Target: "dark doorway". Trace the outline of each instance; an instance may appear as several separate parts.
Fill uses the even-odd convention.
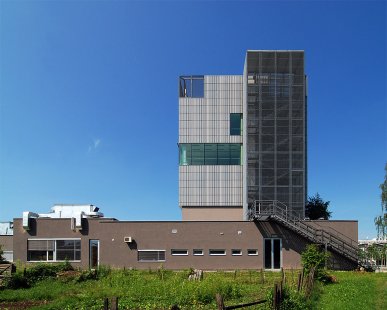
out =
[[[99,240],[90,240],[89,247],[90,257],[89,255],[90,259],[89,263],[90,269],[97,269],[99,264]]]
[[[278,238],[271,238],[269,239],[265,239],[264,242],[264,265],[265,269],[280,269],[282,265],[282,240]]]

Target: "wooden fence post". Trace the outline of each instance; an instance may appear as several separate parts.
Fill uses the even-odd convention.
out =
[[[216,295],[216,300],[218,308],[218,310],[224,310],[224,303],[223,298],[218,292]]]
[[[260,272],[261,276],[261,284],[264,284],[265,283],[264,272],[262,268],[261,268]]]
[[[104,310],[109,310],[109,302],[108,298],[105,298],[104,301]]]
[[[110,309],[113,310],[118,310],[118,297],[113,297],[111,300],[111,305]]]
[[[274,285],[273,296],[273,309],[276,309],[274,310],[278,309],[278,290],[276,282]]]
[[[297,291],[299,292],[301,291],[302,283],[302,276],[301,271],[298,275],[297,286]]]

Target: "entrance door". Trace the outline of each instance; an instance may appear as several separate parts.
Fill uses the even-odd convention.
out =
[[[264,242],[264,263],[265,269],[280,269],[282,266],[282,240],[278,238],[271,238],[269,239],[265,239]]]
[[[89,264],[90,269],[97,269],[99,264],[99,240],[90,240],[89,245],[89,255],[90,259]]]

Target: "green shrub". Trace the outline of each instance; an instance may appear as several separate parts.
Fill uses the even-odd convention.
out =
[[[306,297],[301,293],[297,292],[296,290],[292,290],[286,287],[283,290],[283,301],[281,304],[280,309],[286,310],[289,309],[294,310],[298,310],[309,309]]]
[[[10,277],[5,279],[4,282],[4,287],[8,289],[14,289],[29,288],[30,286],[27,279],[23,274],[19,273],[15,273]]]
[[[282,301],[280,305],[280,309],[283,310],[301,310],[310,308],[309,306],[308,308],[308,303],[306,297],[302,293],[290,288],[286,286],[286,287],[283,288],[282,295]],[[267,307],[270,309],[274,309],[273,302],[273,290],[270,290],[266,296],[266,298],[269,302],[267,303]]]
[[[80,275],[76,276],[74,279],[74,281],[78,283],[83,282],[89,280],[97,280],[98,278],[98,274],[96,270],[88,270],[86,271],[82,271]]]
[[[40,263],[38,263],[30,267],[25,269],[23,277],[24,276],[27,280],[27,281],[30,286],[33,285],[37,282],[45,279],[52,278],[56,278],[58,272],[68,271],[70,270],[74,270],[70,263],[68,261],[64,261],[66,262],[56,264]]]
[[[326,262],[330,256],[329,253],[323,251],[315,244],[311,244],[306,246],[306,250],[301,253],[301,259],[304,270],[307,275],[313,267],[315,270],[314,277],[319,280],[323,282],[327,282],[329,278],[326,271]]]

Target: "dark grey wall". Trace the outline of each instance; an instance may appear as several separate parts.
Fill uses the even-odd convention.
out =
[[[71,219],[30,219],[31,229],[26,232],[22,227],[22,219],[14,219],[14,260],[27,261],[27,240],[33,238],[81,238],[81,262],[73,265],[88,269],[89,259],[89,239],[100,239],[100,264],[107,265],[118,268],[131,267],[139,269],[158,268],[161,264],[167,269],[184,269],[192,267],[208,270],[225,269],[258,269],[263,267],[263,238],[277,237],[282,239],[282,259],[284,268],[300,268],[300,255],[308,242],[303,238],[281,226],[270,222],[261,222],[257,223],[244,221],[236,222],[129,222],[100,219],[84,219],[82,231],[71,231]],[[152,249],[166,250],[166,262],[137,262],[137,250]],[[208,249],[226,249],[227,256],[208,256]],[[171,249],[189,249],[189,256],[171,256]],[[192,256],[192,249],[204,249],[204,256]],[[231,249],[242,249],[243,256],[231,256]],[[258,249],[259,256],[247,256],[247,249]],[[125,236],[131,236],[135,242],[129,245],[123,241]],[[350,230],[358,230],[354,222],[346,223]],[[336,267],[340,267],[339,261]]]
[[[2,246],[2,250],[5,251],[12,251],[13,249],[13,236],[11,235],[0,235],[0,245]]]

